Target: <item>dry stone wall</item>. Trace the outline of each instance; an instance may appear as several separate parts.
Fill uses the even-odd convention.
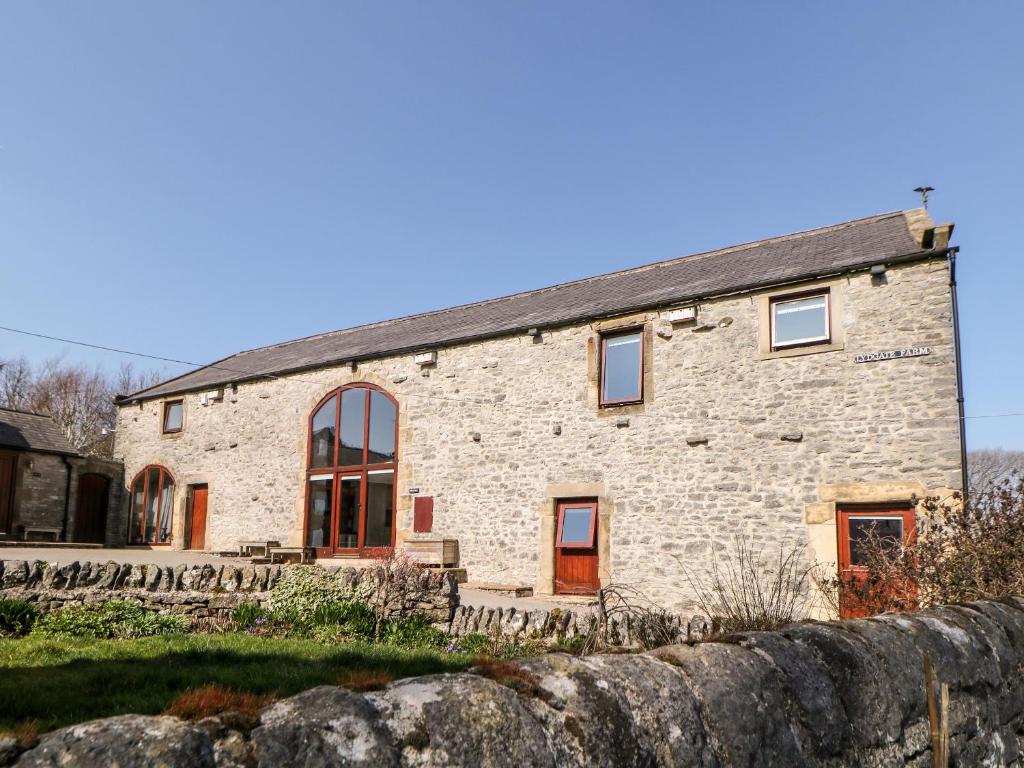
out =
[[[241,604],[250,603],[272,608],[271,591],[287,566],[269,565],[219,565],[169,566],[75,561],[62,565],[42,561],[0,560],[0,596],[26,599],[45,612],[66,606],[99,603],[115,599],[135,602],[152,611],[183,613],[198,618],[226,618]],[[458,601],[458,583],[451,575],[426,571],[423,575],[422,589],[412,610],[423,613],[444,624],[448,622]],[[342,594],[365,597],[373,585],[370,569],[345,569],[334,574]]]
[[[470,766],[477,768],[533,766],[607,768],[671,766],[676,768],[906,766],[934,766],[923,665],[927,655],[939,680],[949,686],[948,722],[950,766],[1024,766],[1024,600],[1018,598],[831,624],[803,624],[775,633],[742,633],[718,642],[667,646],[647,654],[579,657],[555,653],[508,665],[397,681],[378,692],[363,694],[325,685],[271,704],[250,730],[228,716],[189,724],[174,718],[127,715],[73,726],[47,734],[15,764],[22,767],[87,764],[98,755],[123,768],[157,764],[173,768],[369,766]]]
[[[596,408],[591,377],[595,325],[543,330],[538,340],[525,334],[439,349],[436,365],[421,368],[407,355],[240,384],[204,407],[197,392],[185,396],[185,429],[175,436],[161,436],[159,400],[120,408],[116,448],[129,480],[147,464],[165,465],[176,478],[174,546],[183,542],[186,487],[195,482],[209,484],[207,546],[226,550],[242,539],[275,539],[296,545],[302,537],[307,429],[311,409],[333,388],[362,380],[385,387],[400,403],[397,523],[400,538],[412,529],[412,488],[434,499],[434,533],[458,540],[462,565],[472,581],[540,585],[553,556],[542,522],[552,511],[553,488],[583,488],[603,501],[600,513],[609,533],[604,566],[611,582],[636,586],[665,608],[690,609],[685,567],[700,575],[714,553],[729,547],[735,535],[748,534],[769,548],[784,540],[808,541],[804,505],[817,501],[824,483],[915,483],[922,489],[959,487],[959,456],[948,276],[943,260],[891,267],[882,280],[861,273],[830,281],[843,296],[839,325],[845,344],[841,350],[766,360],[759,350],[760,304],[755,294],[702,301],[696,326],[673,326],[657,311],[636,318],[652,328],[651,381],[645,405],[628,412]],[[856,364],[855,355],[922,345],[932,348],[928,356]]]

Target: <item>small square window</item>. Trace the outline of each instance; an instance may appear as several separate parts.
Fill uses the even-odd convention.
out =
[[[771,339],[772,349],[776,349],[813,344],[826,343],[830,342],[829,295],[828,292],[791,298],[772,299],[771,304]]]
[[[560,548],[579,549],[588,549],[593,548],[597,508],[596,502],[566,502],[559,505],[557,537],[556,547]]]
[[[603,336],[601,344],[600,405],[616,405],[641,402],[643,398],[643,334],[640,330],[632,332]]]
[[[183,401],[180,400],[164,402],[163,421],[163,433],[165,434],[181,432],[183,424]]]

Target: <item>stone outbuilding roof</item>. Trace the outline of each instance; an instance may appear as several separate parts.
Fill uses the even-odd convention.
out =
[[[23,411],[0,408],[0,448],[32,451],[65,455],[79,455],[50,416]]]
[[[122,398],[121,402],[135,401],[305,370],[523,332],[534,327],[541,329],[569,325],[601,318],[870,267],[875,264],[917,259],[936,255],[936,251],[921,249],[921,235],[932,223],[923,209],[892,212],[821,228],[674,259],[499,298],[351,328],[241,352],[191,372]]]

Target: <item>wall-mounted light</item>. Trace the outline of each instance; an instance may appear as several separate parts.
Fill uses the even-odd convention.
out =
[[[414,361],[417,365],[423,366],[436,364],[437,360],[437,352],[432,350],[428,352],[423,352],[415,354]]]
[[[870,272],[871,276],[875,277],[879,277],[885,275],[887,270],[886,265],[882,264],[877,264],[870,267]]]

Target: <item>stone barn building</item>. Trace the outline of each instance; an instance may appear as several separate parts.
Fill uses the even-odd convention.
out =
[[[81,455],[67,440],[50,416],[0,407],[0,541],[56,541],[115,545],[124,539],[119,527],[118,511],[122,506],[123,471],[120,463]],[[111,516],[118,522],[108,525]]]
[[[922,209],[884,214],[494,299],[249,350],[121,399],[115,455],[124,461],[130,494],[121,530],[131,544],[233,550],[240,540],[269,540],[308,548],[319,560],[359,559],[408,542],[445,541],[472,581],[534,586],[536,594],[586,592],[611,583],[632,584],[666,606],[686,604],[686,569],[700,572],[739,535],[768,546],[796,542],[820,561],[856,568],[858,539],[872,526],[897,535],[912,536],[916,498],[960,488],[962,469],[950,224],[936,226]]]

